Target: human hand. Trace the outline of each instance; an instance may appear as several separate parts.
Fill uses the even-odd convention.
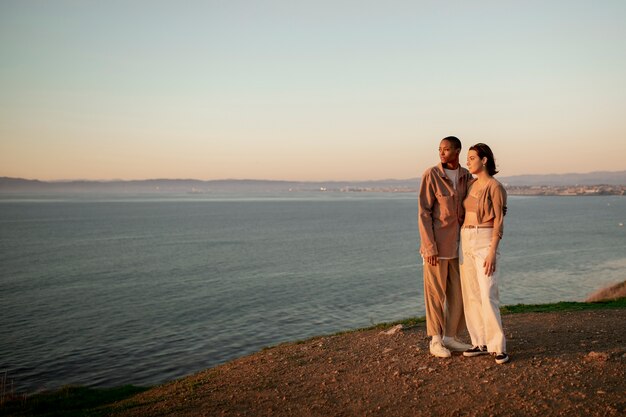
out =
[[[432,266],[437,266],[438,264],[438,256],[434,255],[430,256],[425,256],[424,258],[425,262],[431,265]]]
[[[488,276],[492,276],[496,269],[496,253],[491,251],[490,251],[485,260],[483,264],[485,273]]]

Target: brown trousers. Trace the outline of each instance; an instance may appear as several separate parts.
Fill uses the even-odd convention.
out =
[[[465,320],[463,308],[463,302],[460,278],[459,259],[439,259],[437,266],[432,266],[425,262],[423,266],[424,270],[424,291],[427,327],[427,336],[437,335],[454,337],[465,330]]]

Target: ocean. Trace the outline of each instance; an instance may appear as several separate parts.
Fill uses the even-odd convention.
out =
[[[126,384],[151,385],[178,378],[279,343],[411,317],[424,315],[421,259],[418,254],[417,202],[414,194],[321,192],[266,195],[96,196],[0,197],[0,372],[14,381],[15,390],[31,392],[73,384],[102,387]],[[579,301],[598,288],[626,279],[626,200],[621,196],[568,197],[510,197],[502,246],[500,294],[503,304]]]

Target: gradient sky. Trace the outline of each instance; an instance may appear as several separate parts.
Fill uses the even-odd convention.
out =
[[[44,179],[245,178],[303,180],[351,180],[416,177],[436,162],[439,139],[456,134],[464,142],[463,162],[469,145],[481,141],[492,146],[502,175],[626,170],[626,1],[367,1],[131,1],[62,1],[0,0],[0,176]]]

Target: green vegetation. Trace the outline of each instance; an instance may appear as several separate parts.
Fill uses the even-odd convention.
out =
[[[548,312],[571,311],[619,308],[626,308],[626,297],[612,300],[592,302],[562,302],[547,304],[540,304],[532,305],[520,304],[500,307],[502,314],[527,313],[534,312]]]
[[[18,416],[63,417],[104,416],[111,412],[110,405],[144,391],[150,388],[128,385],[105,389],[98,389],[76,386],[67,386],[55,391],[44,392],[28,396],[15,396],[0,407],[0,416]]]
[[[502,306],[500,310],[503,315],[509,314],[524,313],[560,312],[603,309],[620,308],[626,308],[626,297],[611,300],[594,302],[562,302],[546,304],[519,304]],[[411,327],[421,323],[425,322],[425,317],[415,317],[399,321],[388,323],[381,323],[367,328],[347,331],[338,333],[339,334],[355,331],[377,329],[386,329],[402,323],[403,327]]]
[[[114,415],[124,411],[118,407],[113,407],[115,403],[147,390],[147,388],[128,385],[115,388],[105,389],[97,389],[72,386],[64,387],[56,391],[41,393],[29,396],[19,395],[13,395],[9,398],[5,398],[0,407],[0,416],[39,417],[49,417],[66,416],[73,417]],[[614,300],[594,302],[563,302],[548,304],[528,305],[522,304],[503,306],[500,311],[504,314],[558,312],[603,309],[626,308],[626,298],[619,298]],[[366,330],[387,329],[399,324],[406,328],[415,326],[426,321],[423,317],[414,317],[395,322],[377,324],[368,328],[351,330],[338,333],[336,335]],[[189,389],[193,390],[196,387],[192,384]],[[126,407],[132,407],[132,403]]]
[[[382,330],[388,329],[401,323],[404,328],[412,327],[425,322],[425,317],[413,317],[394,322],[386,322],[375,324],[371,326],[362,328],[352,329],[338,332],[333,335],[338,335],[369,330],[379,329]]]

